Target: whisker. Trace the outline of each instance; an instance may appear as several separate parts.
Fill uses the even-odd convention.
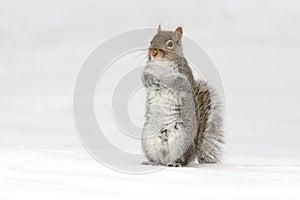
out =
[[[143,58],[148,58],[148,52],[147,54],[143,53],[142,53],[140,54],[139,54],[132,58],[131,60],[135,60],[142,57]]]
[[[147,48],[139,48],[135,50],[142,51],[149,51],[149,49]]]

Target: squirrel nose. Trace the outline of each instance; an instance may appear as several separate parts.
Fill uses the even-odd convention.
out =
[[[150,52],[150,53],[154,58],[158,53],[158,51],[156,49],[152,49]]]

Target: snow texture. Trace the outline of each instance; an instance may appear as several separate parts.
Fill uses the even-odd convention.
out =
[[[296,0],[285,1],[281,0],[203,1],[115,1],[77,1],[65,0],[41,1],[1,0],[0,5],[0,177],[0,199],[123,199],[294,199],[300,199],[299,189],[300,181],[300,103],[299,55],[300,49],[300,3]],[[173,29],[178,25],[183,26],[184,33],[200,44],[214,61],[223,79],[226,95],[226,141],[225,156],[222,163],[217,165],[195,165],[185,168],[168,168],[155,173],[143,175],[132,175],[120,173],[105,167],[93,159],[81,145],[76,133],[72,110],[72,96],[76,78],[82,64],[92,50],[112,36],[122,32],[145,27],[156,27],[161,22],[162,28]],[[109,131],[116,146],[128,152],[140,151],[139,141],[116,140],[115,126],[107,119],[105,128]],[[137,124],[141,124],[144,102],[135,100],[129,104],[130,115]],[[139,92],[136,99],[143,99],[143,95]],[[104,98],[99,104],[107,103]]]

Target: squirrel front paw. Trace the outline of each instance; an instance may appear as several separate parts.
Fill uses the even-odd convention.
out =
[[[187,78],[180,76],[172,79],[163,80],[165,86],[170,89],[177,91],[192,91],[193,89],[189,82],[188,82]]]
[[[145,87],[151,87],[160,88],[161,86],[161,81],[157,79],[157,78],[152,75],[148,73],[145,73],[143,77],[143,80]]]

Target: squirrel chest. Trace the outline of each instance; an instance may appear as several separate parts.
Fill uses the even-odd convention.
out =
[[[186,134],[181,119],[182,91],[181,92],[168,88],[164,86],[164,80],[171,78],[175,78],[178,76],[182,76],[178,71],[177,67],[174,63],[170,62],[168,63],[158,64],[154,63],[148,64],[145,68],[144,73],[148,73],[152,78],[147,78],[146,83],[149,86],[146,88],[147,92],[146,121],[143,131],[143,139],[142,139],[144,151],[148,159],[156,162],[166,164],[174,161],[182,155],[186,149],[181,148],[184,138]]]

